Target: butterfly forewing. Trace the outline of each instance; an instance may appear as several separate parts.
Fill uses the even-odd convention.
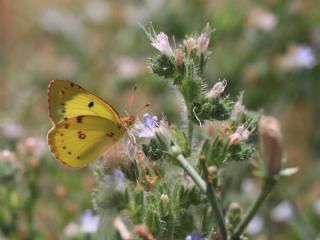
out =
[[[53,80],[49,85],[48,92],[49,110],[49,114],[51,119],[54,124],[56,124],[63,120],[74,117],[83,115],[87,115],[98,116],[103,118],[108,119],[113,122],[120,123],[120,119],[119,115],[115,109],[109,104],[105,101],[76,84],[70,81],[66,80]]]
[[[48,134],[48,143],[51,151],[56,158],[65,164],[72,167],[77,168],[85,167],[90,163],[98,158],[109,147],[123,136],[125,132],[124,128],[109,120],[98,116],[89,116],[79,116],[63,120],[51,129]]]

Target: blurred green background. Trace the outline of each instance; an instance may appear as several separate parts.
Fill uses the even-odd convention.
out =
[[[64,1],[34,0],[22,1],[0,0],[0,149],[2,158],[12,158],[19,164],[19,170],[8,169],[17,173],[13,179],[0,178],[0,235],[7,236],[11,239],[29,239],[30,227],[38,239],[69,239],[65,228],[71,221],[77,221],[87,208],[91,208],[90,195],[95,182],[89,169],[71,170],[64,167],[52,157],[46,145],[46,134],[50,126],[47,110],[47,86],[51,79],[70,79],[109,101],[125,116],[125,109],[133,112],[146,103],[152,104],[148,112],[159,115],[165,114],[169,121],[179,121],[181,106],[172,87],[152,75],[146,66],[148,57],[157,54],[139,24],[148,25],[151,21],[157,32],[163,31],[178,42],[188,34],[201,31],[208,21],[214,30],[209,47],[212,53],[206,72],[209,86],[223,77],[228,80],[227,90],[234,99],[244,90],[244,100],[248,108],[256,110],[264,109],[266,113],[280,118],[284,132],[288,165],[301,168],[297,175],[280,183],[274,194],[252,224],[249,232],[253,239],[308,239],[320,229],[320,70],[320,2],[316,0],[270,0],[260,1],[228,0],[224,1],[192,0],[135,0],[131,1],[117,0],[74,0]],[[244,179],[227,191],[236,199],[252,199],[257,191],[257,183],[249,174],[249,166],[229,170],[234,178]],[[130,99],[135,85],[139,87],[134,107],[130,110]],[[7,170],[4,166],[0,166],[0,174],[5,175]],[[14,156],[9,156],[4,150],[10,150]]]

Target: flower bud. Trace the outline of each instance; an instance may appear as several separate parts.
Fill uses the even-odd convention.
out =
[[[189,55],[190,55],[191,51],[196,48],[197,48],[197,42],[194,38],[191,37],[187,38],[187,39],[183,41],[183,43],[185,46]]]
[[[160,196],[160,200],[165,203],[168,203],[169,202],[169,198],[167,194],[163,194]]]
[[[166,126],[160,125],[155,131],[156,137],[159,142],[163,148],[168,149],[173,141],[172,136],[169,130]]]
[[[175,57],[176,65],[179,66],[183,64],[185,55],[184,52],[183,52],[180,50],[176,50],[175,55]]]
[[[283,137],[282,135],[279,121],[275,117],[265,116],[260,119],[259,123],[260,143],[260,151],[262,157],[266,163],[267,169],[267,174],[271,176],[278,173],[281,168],[281,164],[283,149]]]
[[[220,81],[216,83],[207,95],[208,98],[218,98],[216,97],[220,96],[220,94],[224,92],[225,88],[227,85],[227,81],[226,80]]]

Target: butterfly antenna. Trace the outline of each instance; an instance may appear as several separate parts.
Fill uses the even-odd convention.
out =
[[[129,107],[131,108],[129,109],[132,109],[134,102],[136,98],[137,87],[135,84],[133,91],[130,103]]]
[[[136,115],[140,112],[146,108],[150,106],[149,102],[148,104],[146,104],[138,109],[135,113],[134,115]]]

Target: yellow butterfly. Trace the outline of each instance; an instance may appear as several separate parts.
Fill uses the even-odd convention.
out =
[[[117,111],[108,103],[99,97],[91,93],[80,86],[68,80],[52,80],[48,87],[48,95],[49,117],[54,126],[48,131],[47,140],[50,150],[56,159],[69,166],[75,168],[81,168],[86,166],[90,163],[95,160],[109,147],[123,136],[128,128],[134,124],[136,117],[132,115],[125,117],[120,117]]]

